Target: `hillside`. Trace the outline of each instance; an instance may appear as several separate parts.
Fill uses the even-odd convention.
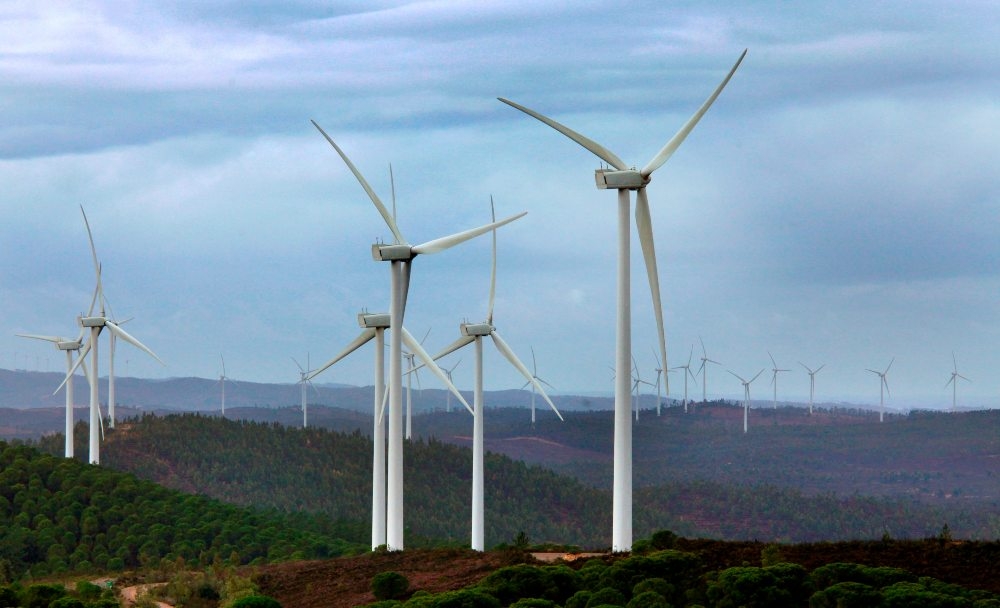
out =
[[[182,494],[128,474],[45,454],[26,446],[16,446],[0,441],[0,561],[18,577],[29,570],[34,577],[73,571],[120,571],[127,568],[155,566],[162,558],[181,559],[193,567],[207,567],[215,563],[242,564],[294,558],[325,557],[356,551],[365,546],[360,527],[350,522],[334,522],[326,518],[241,508],[209,498]]]
[[[360,432],[336,433],[319,429],[303,430],[272,424],[241,422],[188,414],[127,420],[108,436],[102,451],[103,463],[184,491],[208,495],[236,504],[269,506],[287,511],[322,513],[330,517],[366,521],[370,516],[371,440]],[[724,539],[806,541],[891,537],[918,538],[934,535],[947,523],[957,538],[995,538],[1000,530],[995,503],[963,503],[957,507],[924,504],[907,498],[875,498],[858,495],[810,494],[772,484],[733,484],[713,481],[708,469],[703,480],[677,480],[636,489],[634,516],[637,536],[668,528],[684,535]],[[522,531],[534,540],[599,548],[610,545],[610,494],[606,489],[590,487],[573,478],[492,453],[486,460],[486,545],[508,542]],[[406,442],[406,514],[408,547],[445,541],[463,547],[468,540],[471,455],[467,449],[435,439]],[[550,452],[575,453],[580,448],[569,448],[550,438],[527,435],[521,443],[545,446]],[[61,451],[61,438],[49,435],[42,443],[55,454]],[[86,434],[80,426],[77,435],[81,455]],[[576,414],[568,416],[566,426],[573,427]],[[454,413],[459,421],[467,414]]]

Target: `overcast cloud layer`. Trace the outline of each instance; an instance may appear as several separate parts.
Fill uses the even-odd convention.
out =
[[[88,308],[95,278],[78,205],[86,208],[103,268],[104,290],[116,318],[169,364],[165,368],[123,344],[118,360],[119,372],[145,377],[218,376],[223,352],[229,377],[253,381],[294,382],[299,374],[290,356],[320,364],[356,336],[356,312],[388,308],[388,266],[371,260],[370,245],[392,236],[345,165],[308,122],[313,118],[331,134],[386,201],[391,200],[388,166],[392,162],[400,228],[412,243],[486,223],[492,194],[500,217],[526,210],[528,216],[500,230],[495,325],[523,360],[537,354],[539,375],[564,392],[610,392],[614,345],[615,194],[593,188],[598,159],[558,133],[495,100],[499,95],[523,103],[597,140],[637,167],[646,163],[717,85],[745,47],[749,55],[713,108],[649,185],[671,366],[683,365],[701,336],[715,361],[708,378],[710,396],[738,397],[742,387],[725,369],[747,376],[779,363],[779,398],[801,400],[809,393],[806,366],[827,365],[817,377],[818,400],[878,403],[878,379],[865,368],[884,369],[891,359],[889,408],[949,407],[953,350],[961,373],[959,406],[1000,406],[1000,172],[1000,11],[993,2],[773,3],[634,3],[625,9],[598,2],[301,2],[13,2],[0,5],[0,258],[1,368],[62,369],[63,359],[51,346],[13,337],[18,332],[76,336],[75,316]],[[489,279],[489,236],[415,262],[406,324],[432,352],[457,338],[459,321],[484,319]],[[653,379],[655,326],[637,238],[633,238],[633,349],[644,378]],[[371,384],[370,345],[322,376],[325,381]],[[487,346],[487,389],[518,387],[524,382]],[[464,358],[454,376],[461,389],[471,387],[471,350]],[[769,371],[752,386],[755,399],[770,395]],[[670,395],[681,397],[684,377],[674,373]]]

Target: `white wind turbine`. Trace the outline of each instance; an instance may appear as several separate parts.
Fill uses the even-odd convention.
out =
[[[824,363],[815,370],[810,369],[809,367],[800,362],[800,363],[807,371],[810,378],[810,390],[809,411],[811,416],[813,413],[813,407],[815,384],[815,376],[825,365]]]
[[[660,389],[661,377],[664,371],[662,364],[654,349],[653,352],[656,362],[656,366],[654,370],[656,373],[656,377],[655,384],[657,392],[657,403],[656,401],[657,416],[661,416],[661,393]],[[673,370],[667,370],[668,372]]]
[[[866,370],[880,377],[880,410],[879,421],[884,422],[884,397],[886,393],[889,393],[889,388],[886,376],[894,361],[894,357],[883,372],[880,372],[876,370],[868,369]]]
[[[771,383],[773,386],[773,409],[777,409],[777,377],[779,373],[784,372],[788,372],[792,370],[786,369],[779,369],[773,357],[769,351],[768,353],[769,357],[772,361],[773,368],[772,369],[772,379]]]
[[[417,245],[409,244],[397,226],[395,220],[364,178],[347,156],[316,122],[312,123],[339,155],[354,175],[373,203],[394,236],[394,244],[375,243],[371,248],[374,260],[390,262],[390,329],[402,328],[412,262],[417,255],[438,253],[519,218],[527,213],[522,213],[492,224],[454,234]],[[401,341],[395,338],[391,342],[389,368],[389,389],[387,515],[386,547],[390,550],[402,550],[404,545],[403,487],[402,380],[402,360]]]
[[[63,384],[71,380],[76,368],[82,364],[87,353],[91,354],[91,370],[89,386],[90,390],[89,447],[88,463],[100,464],[100,430],[102,424],[99,405],[98,339],[102,329],[107,328],[114,337],[122,339],[145,352],[163,365],[165,365],[156,354],[119,326],[120,324],[109,318],[106,312],[106,302],[103,292],[101,273],[101,265],[98,260],[91,230],[84,209],[80,206],[85,224],[95,269],[96,283],[94,295],[87,316],[78,319],[81,328],[90,328],[90,338],[80,351],[76,362],[64,379]],[[99,305],[99,314],[94,316],[94,308]],[[108,382],[113,382],[111,374]]]
[[[561,420],[561,415],[544,390],[541,384],[516,355],[505,341],[501,338],[493,324],[493,315],[496,286],[496,232],[494,229],[488,307],[486,321],[479,323],[461,323],[459,327],[461,336],[454,342],[432,358],[439,359],[471,343],[475,343],[474,374],[474,416],[472,494],[471,549],[478,551],[484,551],[484,406],[483,383],[483,338],[487,336],[491,337],[497,349],[510,363],[542,396]]]
[[[453,379],[452,375],[454,371],[461,362],[461,358],[450,368],[442,368],[446,375],[449,381],[453,383]],[[446,412],[449,413],[451,412],[451,392],[446,390]]]
[[[531,400],[530,404],[531,418],[531,423],[534,428],[536,420],[536,392],[534,383],[529,380],[521,388],[522,390],[531,385]],[[532,378],[539,383],[543,384],[554,390],[556,389],[549,383],[537,375],[537,364],[533,347],[531,347],[532,359]]]
[[[83,331],[75,340],[69,338],[31,334],[16,334],[17,336],[51,342],[57,349],[66,352],[67,374],[71,374],[74,369],[74,353],[79,354],[82,347]],[[66,390],[65,399],[66,416],[65,425],[65,458],[74,458],[74,399],[73,382],[71,380],[65,383]],[[85,363],[80,364],[89,383],[91,380]]]
[[[412,381],[415,376],[418,384],[418,390],[421,390],[418,371],[415,365],[416,352],[403,350],[401,354],[407,360],[406,386],[405,425],[405,439],[411,439],[412,431]],[[429,328],[420,342],[421,346],[425,341],[430,332]],[[447,374],[449,381],[451,380],[450,375]]]
[[[307,428],[308,423],[307,410],[307,397],[308,385],[312,387],[317,396],[319,396],[319,392],[309,379],[308,376],[310,372],[309,353],[307,353],[307,365],[304,369],[294,357],[290,357],[299,369],[300,379],[298,383],[300,386],[301,407],[303,415],[303,428]]]
[[[373,406],[373,477],[371,546],[373,550],[378,547],[387,545],[386,456],[386,441],[383,399],[387,396],[385,388],[384,367],[385,342],[384,331],[389,328],[390,318],[389,313],[370,313],[362,311],[357,317],[359,325],[362,329],[361,333],[336,356],[306,376],[308,382],[374,338],[376,342],[375,348]],[[457,394],[459,399],[471,413],[471,409],[449,380],[444,383],[451,393]],[[410,334],[403,328],[404,342]],[[431,371],[438,367],[431,360]],[[444,372],[440,370],[439,377],[446,378]]]
[[[762,369],[752,378],[748,381],[736,374],[730,370],[726,370],[734,376],[739,379],[743,386],[744,390],[744,404],[743,427],[744,433],[748,433],[748,412],[750,405],[750,384],[758,378],[762,374],[764,370]]]
[[[970,382],[972,381],[960,374],[957,369],[957,360],[953,351],[953,371],[949,380],[946,384],[945,389],[950,384],[953,389],[953,398],[952,411],[956,410],[957,398],[957,379],[961,379]]]
[[[653,172],[665,163],[683,142],[724,88],[746,55],[745,49],[725,78],[697,111],[650,161],[641,171],[630,167],[616,155],[598,143],[541,114],[506,99],[499,100],[537,119],[568,137],[613,167],[596,170],[595,176],[598,189],[615,189],[618,193],[618,244],[616,354],[615,419],[612,547],[613,551],[629,551],[632,544],[632,436],[629,418],[631,334],[630,293],[630,191],[636,191],[636,226],[645,262],[657,325],[659,348],[665,366],[667,361],[660,291],[651,221],[646,189]]]
[[[703,403],[707,403],[707,364],[710,363],[718,365],[722,365],[720,363],[707,357],[707,354],[703,340],[699,337],[700,342],[703,350],[703,356],[700,358],[701,362],[698,373],[701,373],[703,386]]]
[[[225,364],[223,355],[220,353],[221,371],[218,384],[221,386],[221,415],[225,417],[226,399],[226,384],[227,380],[235,386],[236,381],[229,378],[226,374]]]
[[[696,380],[696,376],[690,369],[693,356],[693,345],[692,345],[687,364],[673,368],[675,370],[684,370],[684,397],[683,404],[685,413],[688,413],[688,376]]]
[[[634,404],[635,420],[638,421],[639,417],[641,389],[641,385],[645,384],[649,386],[653,386],[653,384],[647,381],[641,379],[637,362],[633,356],[632,361],[633,365],[632,370],[632,392],[634,395]]]

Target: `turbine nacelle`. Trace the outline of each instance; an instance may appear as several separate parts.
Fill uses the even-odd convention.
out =
[[[483,337],[491,335],[494,329],[493,325],[489,323],[462,323],[460,326],[461,335],[469,337]]]
[[[595,178],[597,189],[612,189],[617,190],[622,189],[633,190],[637,190],[646,186],[650,181],[650,176],[643,176],[641,172],[635,169],[623,170],[599,169],[595,171]]]
[[[399,244],[388,245],[382,244],[372,244],[372,256],[375,261],[407,261],[413,259],[416,255],[413,251],[411,245]]]
[[[103,327],[106,325],[106,317],[81,317],[79,321],[81,326],[86,328]]]
[[[390,313],[360,313],[357,315],[359,326],[363,328],[388,329],[390,326]]]
[[[82,340],[68,340],[66,341],[59,341],[55,343],[57,349],[65,351],[72,351],[79,350],[82,346]]]

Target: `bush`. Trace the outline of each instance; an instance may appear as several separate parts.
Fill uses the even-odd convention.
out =
[[[809,608],[874,608],[879,606],[881,602],[881,596],[876,589],[866,584],[848,581],[835,584],[813,594],[809,600]]]
[[[650,539],[650,541],[653,547],[658,550],[673,549],[676,543],[677,535],[669,530],[659,530],[661,531],[654,532]]]
[[[610,587],[606,587],[593,593],[586,605],[586,608],[594,608],[607,605],[618,606],[625,606],[626,602],[626,598],[621,592],[614,588]]]
[[[627,603],[626,608],[671,608],[671,606],[664,596],[654,591],[649,590],[634,595],[632,599]]]
[[[23,594],[20,603],[15,605],[25,608],[48,608],[49,604],[67,594],[64,587],[60,585],[50,584],[36,584],[28,587]]]
[[[231,608],[281,608],[281,604],[273,598],[265,595],[250,595],[239,598],[231,604]]]
[[[372,578],[371,588],[377,600],[387,600],[398,599],[404,595],[409,588],[409,581],[405,576],[397,572],[391,571],[379,573]]]

